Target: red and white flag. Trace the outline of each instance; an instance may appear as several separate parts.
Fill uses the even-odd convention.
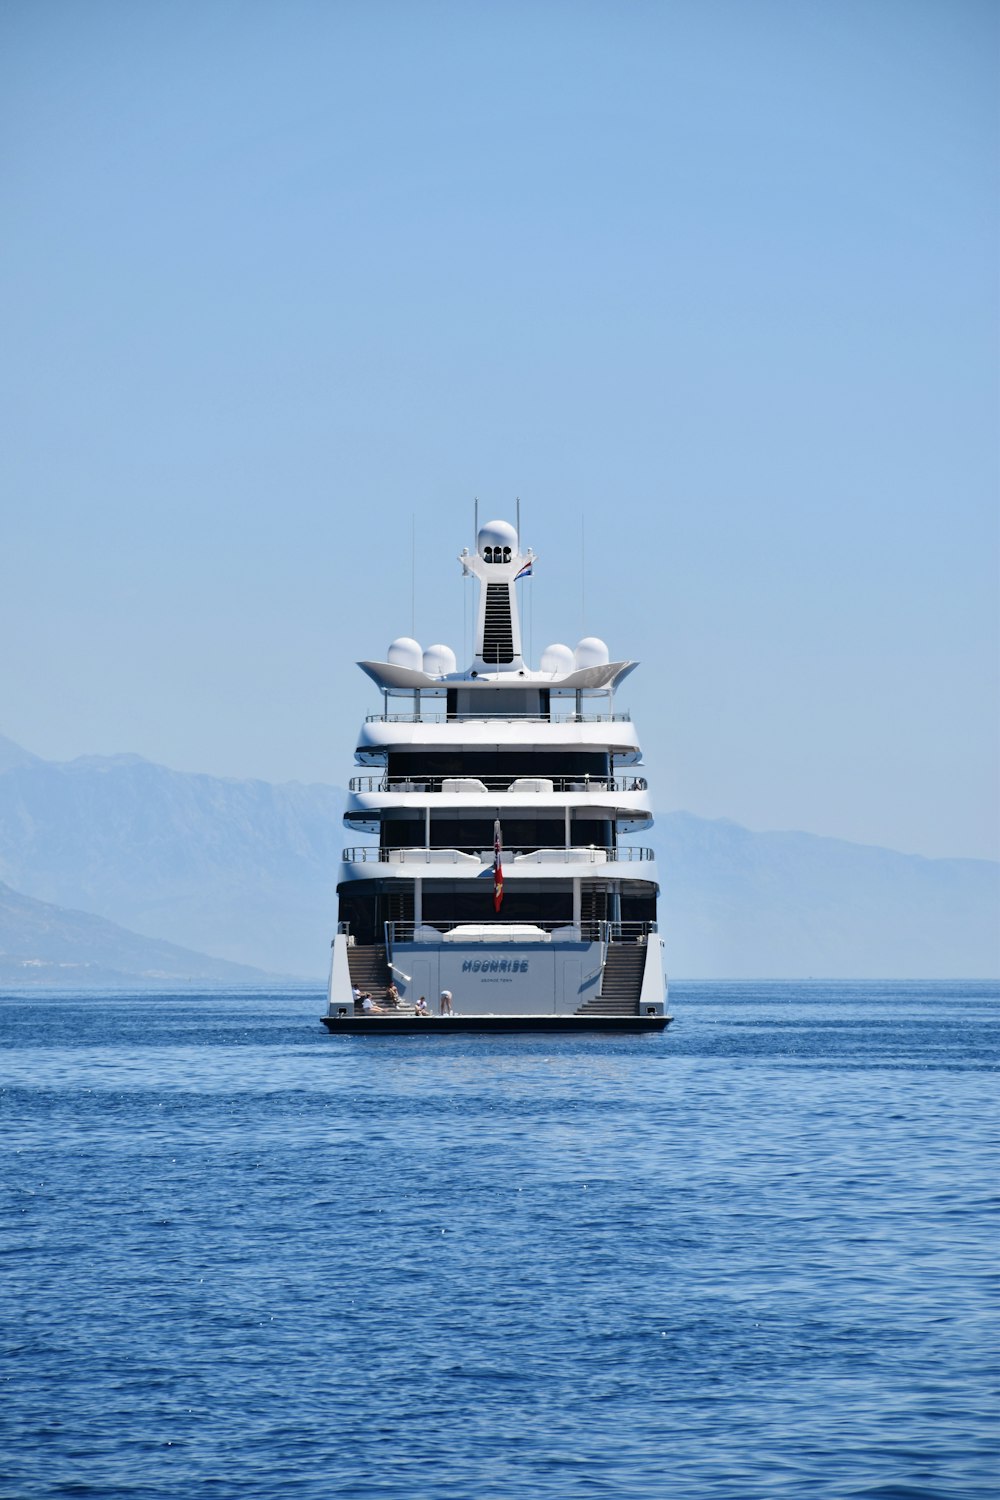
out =
[[[494,860],[493,868],[494,890],[494,906],[495,912],[499,913],[503,899],[503,876],[501,855],[502,850],[500,822],[496,820],[495,825]]]

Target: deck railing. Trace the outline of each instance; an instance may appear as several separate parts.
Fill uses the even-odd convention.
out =
[[[536,794],[528,792],[522,783],[540,781],[550,784],[553,792],[632,792],[649,790],[645,776],[622,776],[611,778],[576,773],[556,776],[510,775],[473,777],[454,773],[448,776],[435,775],[423,776],[357,776],[350,779],[349,788],[351,792],[384,792],[417,793],[440,792],[445,782],[472,783],[467,786],[449,788],[449,792],[458,795],[475,795],[479,790]]]
[[[480,846],[438,847],[387,847],[371,845],[344,848],[341,859],[346,863],[419,863],[438,864],[476,862],[490,864],[494,858],[494,849]],[[651,848],[630,845],[608,846],[528,846],[505,846],[502,852],[502,863],[537,857],[538,863],[593,863],[647,861],[653,860],[654,854]]]
[[[656,921],[625,921],[613,922],[607,919],[585,918],[579,923],[580,941],[640,942],[658,930]],[[386,940],[390,945],[434,940],[432,934],[441,935],[463,925],[470,925],[470,918],[461,918],[425,920],[418,925],[411,921],[389,921],[384,924]],[[539,928],[548,933],[568,933],[576,930],[575,924],[568,920],[560,921],[545,919],[524,918],[525,924]],[[507,925],[502,918],[492,922],[476,922],[471,924],[482,927]]]
[[[620,712],[594,713],[537,714],[453,712],[383,713],[366,715],[366,723],[402,723],[425,724],[465,722],[505,722],[552,723],[588,723],[631,722],[631,714],[625,710]]]

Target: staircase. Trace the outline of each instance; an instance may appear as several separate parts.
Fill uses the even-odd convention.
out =
[[[511,613],[511,586],[506,583],[500,584],[488,583],[486,590],[482,659],[489,663],[510,663],[513,659],[513,631]]]
[[[611,943],[608,948],[600,995],[587,1001],[577,1009],[577,1015],[615,1015],[630,1016],[639,1014],[639,1000],[647,951],[646,944],[630,943]]]
[[[377,1005],[384,1002],[390,980],[390,976],[385,945],[354,945],[347,948],[349,970],[352,984],[363,992],[368,992]]]

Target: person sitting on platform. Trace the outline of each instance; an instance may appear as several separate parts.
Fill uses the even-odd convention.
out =
[[[362,1009],[366,1014],[377,1013],[385,1013],[385,1008],[376,1004],[370,994],[365,994],[362,999]]]
[[[429,1010],[425,998],[422,994],[415,1003],[415,1013],[421,1016],[425,1016],[429,1015]]]
[[[400,998],[398,990],[394,983],[390,983],[387,990],[386,997],[386,1008],[398,1008],[400,1004]]]

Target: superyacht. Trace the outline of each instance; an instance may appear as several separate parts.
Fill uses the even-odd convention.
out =
[[[478,583],[473,660],[461,670],[451,648],[399,637],[387,649],[386,660],[358,663],[382,694],[381,712],[369,714],[360,731],[344,821],[353,838],[370,837],[343,850],[325,1025],[334,1033],[493,1031],[662,1031],[668,1023],[662,942],[657,929],[657,877],[652,849],[621,838],[650,829],[653,819],[639,743],[629,715],[616,706],[615,693],[637,662],[611,661],[608,647],[597,637],[548,646],[533,669],[523,654],[516,584],[532,575],[536,555],[521,546],[518,526],[493,520],[477,530],[475,553],[463,548],[461,570]]]

